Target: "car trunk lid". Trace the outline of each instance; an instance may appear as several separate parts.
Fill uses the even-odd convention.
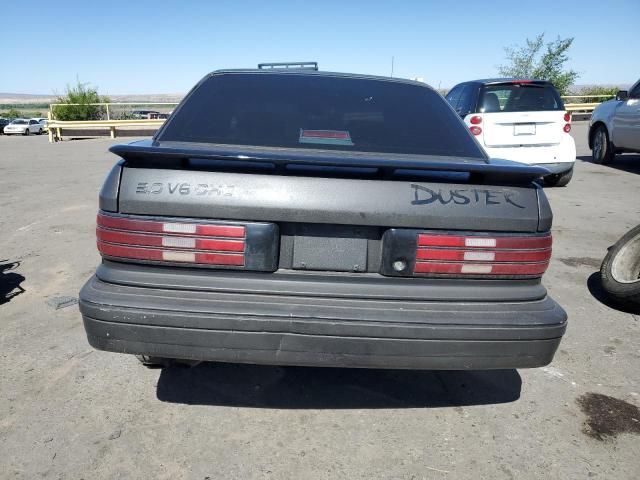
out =
[[[396,229],[441,231],[494,232],[498,234],[535,234],[549,229],[551,217],[545,201],[540,189],[530,180],[540,174],[538,169],[508,162],[454,158],[434,158],[308,153],[304,155],[280,149],[276,152],[262,149],[260,157],[245,149],[242,153],[190,146],[155,146],[148,142],[111,148],[125,159],[106,182],[101,195],[101,210],[136,219],[165,222],[165,226],[183,222],[257,222],[274,226],[279,250],[277,264],[280,269],[337,272],[380,273],[385,232]],[[248,242],[245,251],[248,256],[250,248]]]

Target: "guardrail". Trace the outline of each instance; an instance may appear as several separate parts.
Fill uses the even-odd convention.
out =
[[[111,138],[116,138],[118,129],[139,127],[144,128],[158,128],[164,123],[165,119],[112,119],[113,109],[123,107],[160,106],[178,106],[176,102],[119,102],[113,103],[71,104],[56,103],[50,104],[48,113],[49,121],[48,125],[50,142],[61,140],[64,130],[101,130],[108,129]],[[82,106],[80,105],[103,106],[106,118],[102,120],[82,121],[61,121],[55,119],[55,108],[63,106]],[[601,102],[615,97],[615,95],[567,95],[560,97],[564,100],[577,99],[598,99],[598,102],[583,102],[565,103],[565,110],[572,113],[578,113],[583,112],[587,114],[591,113]]]
[[[585,113],[591,113],[602,102],[610,99],[615,98],[615,95],[566,95],[561,97],[563,101],[569,99],[599,99],[599,101],[593,102],[586,102],[564,103],[565,110],[572,113],[584,112]]]
[[[56,115],[54,111],[55,107],[73,106],[100,106],[104,107],[105,120],[111,120],[114,107],[135,107],[168,106],[177,106],[178,102],[104,102],[102,103],[90,103],[86,104],[70,103],[53,103],[49,105],[49,112],[48,114],[50,119],[54,119]]]
[[[53,143],[62,139],[65,130],[86,130],[90,131],[103,130],[107,129],[111,138],[116,138],[118,129],[129,129],[138,127],[143,129],[150,128],[158,128],[164,123],[165,119],[151,119],[147,118],[125,119],[116,119],[112,118],[119,108],[124,111],[119,114],[131,115],[125,111],[133,109],[130,107],[139,107],[137,109],[141,109],[140,107],[146,107],[145,110],[153,110],[148,107],[174,107],[179,104],[175,102],[112,102],[110,103],[92,103],[88,104],[66,103],[54,103],[49,105],[48,119],[48,125],[49,141]],[[99,120],[79,121],[64,121],[55,119],[55,109],[65,106],[89,106],[104,107],[100,112],[105,118]]]
[[[133,120],[108,120],[86,121],[66,121],[50,120],[47,126],[48,130],[49,140],[52,143],[61,140],[64,130],[101,130],[108,129],[111,138],[116,138],[117,134],[117,129],[125,127],[151,128],[158,129],[165,121],[165,119],[137,119]]]

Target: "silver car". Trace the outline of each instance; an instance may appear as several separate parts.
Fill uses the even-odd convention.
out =
[[[640,80],[633,85],[629,91],[619,91],[615,99],[603,103],[594,110],[590,123],[589,136],[589,146],[592,150],[592,155],[594,163],[608,163],[614,160],[616,154],[626,152],[640,152]]]

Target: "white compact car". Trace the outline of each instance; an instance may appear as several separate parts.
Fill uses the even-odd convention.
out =
[[[614,160],[616,154],[626,152],[640,152],[640,80],[633,85],[629,91],[618,91],[616,99],[602,103],[594,110],[590,121],[589,138],[589,146],[592,150],[592,158],[595,163],[608,163]]]
[[[564,110],[564,106],[559,94],[550,82],[539,80],[498,78],[471,81],[457,84],[445,97],[468,126],[471,132],[490,157],[510,160],[532,165],[540,165],[552,172],[544,179],[547,186],[566,186],[571,179],[576,156],[575,142],[571,136],[571,115]]]
[[[23,135],[38,134],[42,134],[44,127],[37,119],[16,119],[12,121],[12,122],[5,126],[3,131],[5,135],[18,134]]]

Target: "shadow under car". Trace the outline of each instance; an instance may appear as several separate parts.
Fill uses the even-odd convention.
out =
[[[157,399],[166,402],[185,404],[264,408],[301,409],[422,408],[492,404],[512,402],[520,397],[522,381],[516,369],[476,371],[429,371],[271,366],[221,363],[202,363],[190,368],[178,364],[162,369],[157,386]]]

